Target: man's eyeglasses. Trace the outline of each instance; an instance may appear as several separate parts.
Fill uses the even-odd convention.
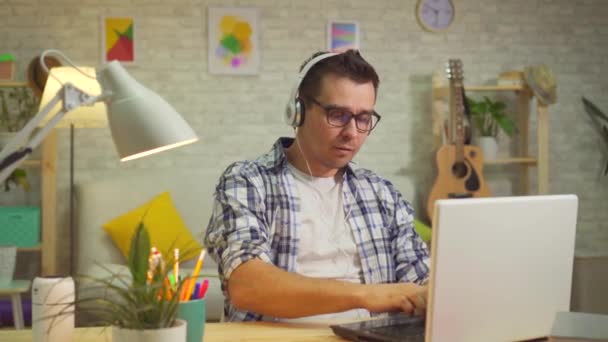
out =
[[[331,105],[325,106],[320,103],[312,97],[307,97],[311,102],[324,109],[327,121],[330,126],[337,127],[344,127],[349,124],[352,119],[354,118],[357,130],[362,133],[367,132],[367,133],[371,132],[380,120],[381,116],[375,111],[369,112],[363,112],[358,114],[354,114],[348,110],[344,108]]]

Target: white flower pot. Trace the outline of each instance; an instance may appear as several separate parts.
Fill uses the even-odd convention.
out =
[[[483,136],[478,138],[478,144],[480,148],[484,158],[484,160],[494,160],[497,158],[498,146],[497,141],[495,137],[489,137]]]
[[[125,329],[114,326],[112,328],[112,341],[115,342],[186,342],[187,323],[183,320],[177,319],[174,327],[159,329],[140,330],[130,329]]]

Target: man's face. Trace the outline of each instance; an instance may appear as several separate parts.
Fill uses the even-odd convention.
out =
[[[357,83],[347,78],[335,76],[331,74],[323,77],[321,84],[321,91],[319,97],[314,99],[318,104],[304,98],[306,104],[305,121],[298,131],[298,140],[311,169],[315,176],[331,176],[339,169],[347,165],[354,157],[368,136],[368,132],[362,132],[356,128],[356,124],[354,118],[345,127],[334,127],[328,123],[325,107],[341,108],[356,115],[361,113],[373,111],[375,103],[375,91],[372,82],[364,83]]]

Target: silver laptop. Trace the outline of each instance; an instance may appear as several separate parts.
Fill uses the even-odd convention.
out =
[[[426,321],[400,317],[331,326],[335,333],[351,340],[456,342],[463,341],[506,341],[527,340],[548,336],[556,313],[560,311],[569,311],[578,201],[575,195],[533,196],[437,200],[431,246],[431,274]]]

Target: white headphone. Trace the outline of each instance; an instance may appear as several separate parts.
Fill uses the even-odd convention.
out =
[[[308,71],[318,62],[322,60],[340,54],[333,52],[327,52],[312,59],[302,68],[297,81],[290,94],[290,97],[285,110],[285,122],[290,126],[295,128],[301,126],[304,121],[305,110],[303,102],[299,97],[299,88]]]

